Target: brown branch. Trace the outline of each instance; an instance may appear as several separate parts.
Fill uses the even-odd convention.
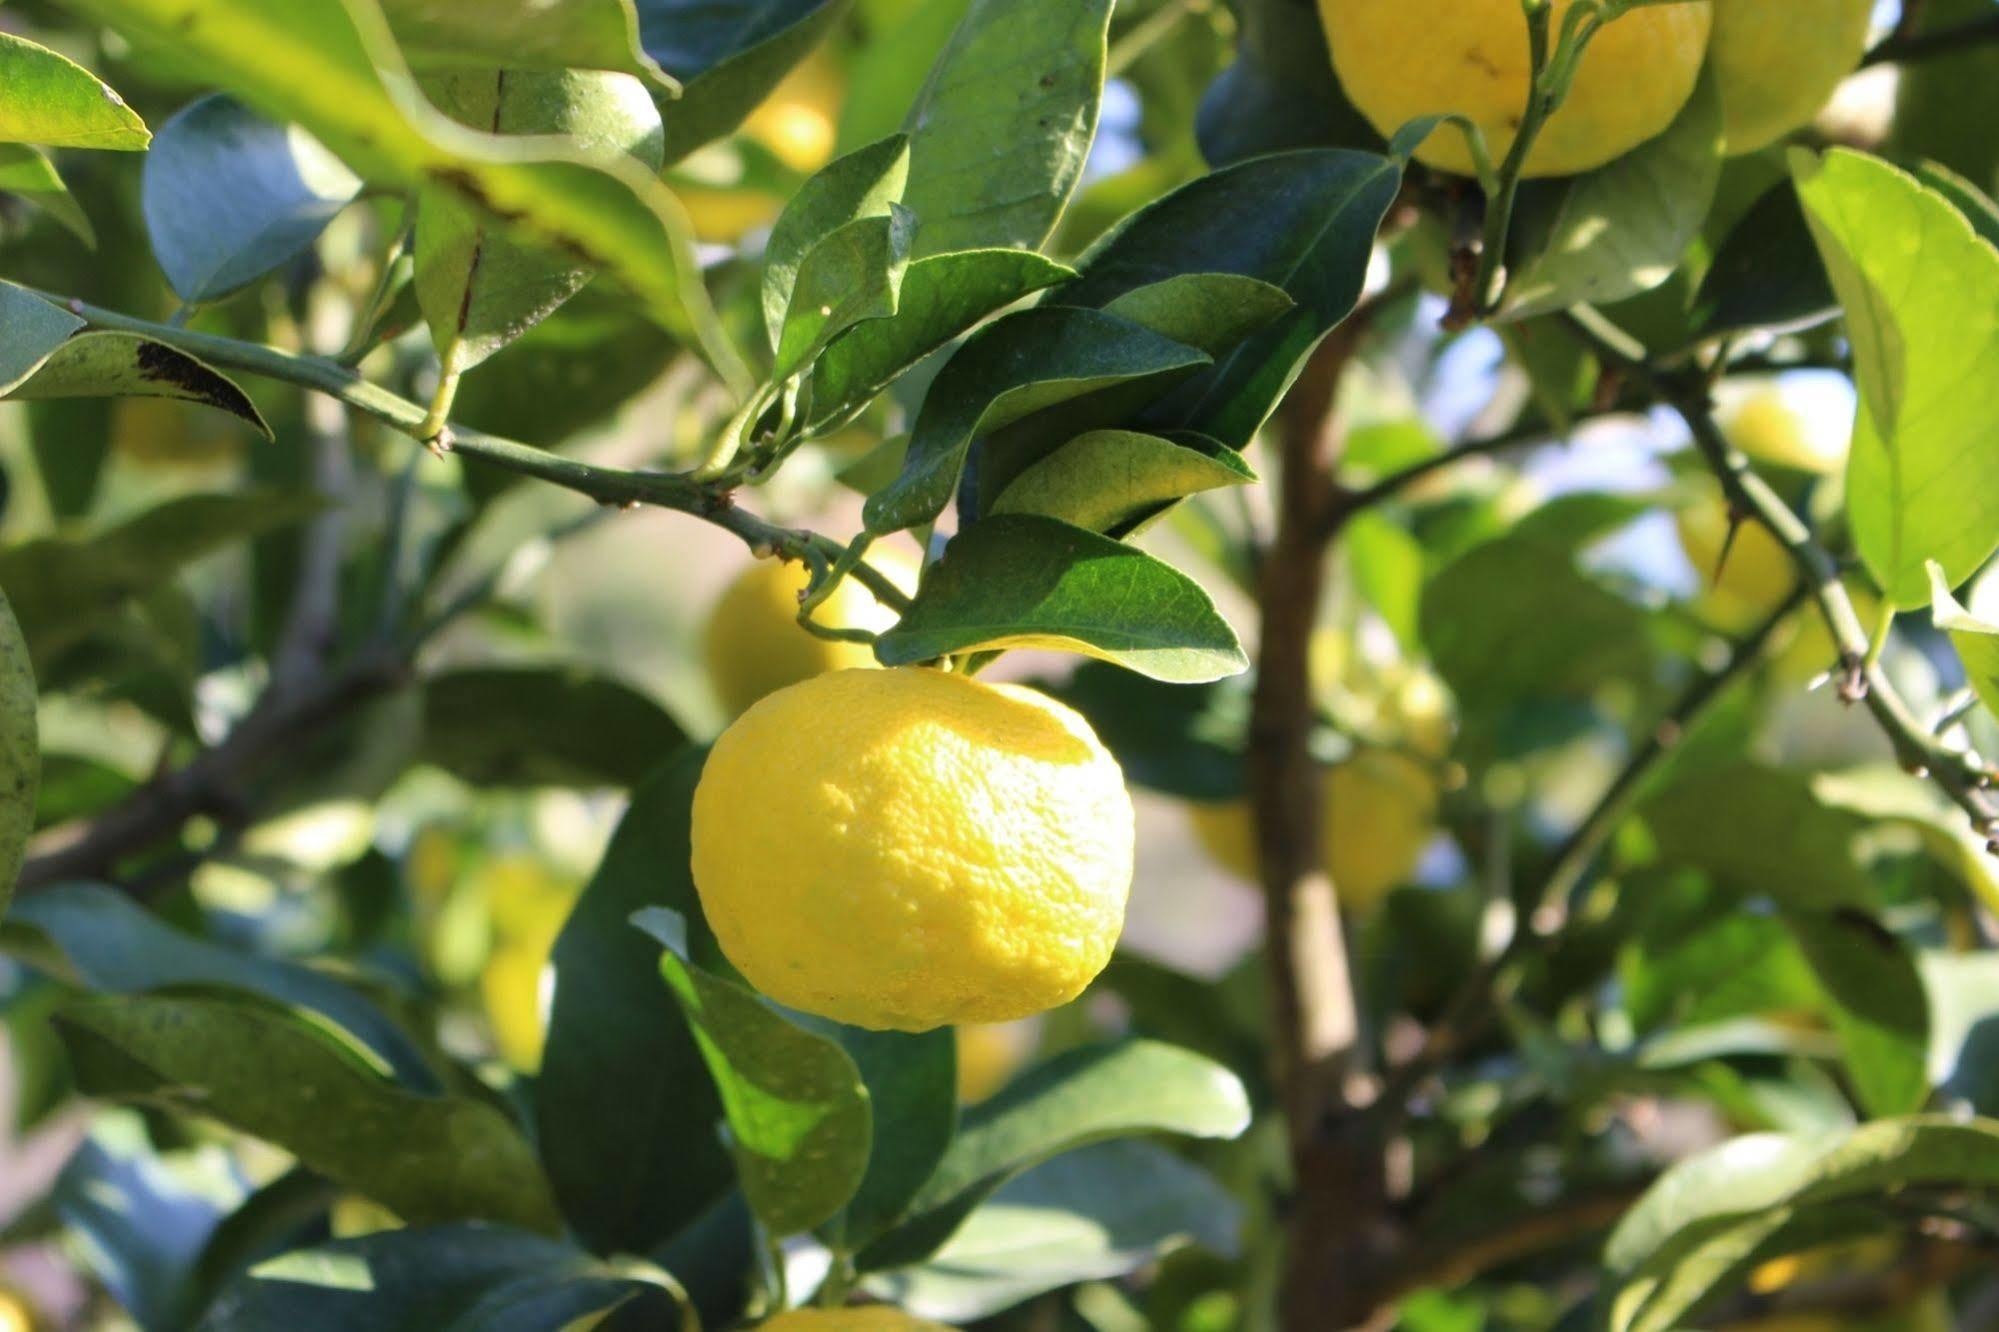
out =
[[[1966,53],[1969,48],[1999,42],[1999,15],[1992,15],[1925,32],[1907,32],[1899,28],[1869,52],[1863,62],[1867,66],[1889,63],[1905,63]]]
[[[1636,1187],[1558,1201],[1527,1216],[1510,1216],[1499,1226],[1442,1246],[1426,1243],[1419,1229],[1412,1240],[1409,1259],[1389,1282],[1383,1298],[1391,1303],[1424,1289],[1456,1290],[1496,1269],[1591,1236],[1613,1225],[1645,1190]]]

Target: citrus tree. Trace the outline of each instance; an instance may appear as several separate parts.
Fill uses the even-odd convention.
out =
[[[25,0],[0,10],[0,455],[0,1329],[915,1332],[921,1329],[1913,1329],[1999,1325],[1999,769],[1999,204],[1999,10],[1980,0],[680,0]]]

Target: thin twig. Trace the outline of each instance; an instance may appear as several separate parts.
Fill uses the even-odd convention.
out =
[[[1918,33],[1897,30],[1868,52],[1863,62],[1865,66],[1894,63],[1909,63],[1927,59],[1962,54],[1977,46],[1999,42],[1999,15],[1989,15],[1951,26]]]

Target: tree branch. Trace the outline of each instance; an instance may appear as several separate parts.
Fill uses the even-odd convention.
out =
[[[1864,67],[1892,63],[1906,63],[1939,57],[1962,54],[1972,47],[1999,42],[1999,15],[1992,15],[1925,32],[1908,32],[1898,29],[1868,52],[1863,62]]]

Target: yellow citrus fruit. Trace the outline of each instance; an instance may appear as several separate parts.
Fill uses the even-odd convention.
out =
[[[32,1308],[23,1296],[9,1289],[0,1286],[0,1332],[36,1332],[39,1323]]]
[[[1772,386],[1754,391],[1735,404],[1721,422],[1729,441],[1752,459],[1819,475],[1833,475],[1844,469],[1849,441],[1847,432],[1829,431],[1811,421],[1782,391]]]
[[[726,589],[710,616],[705,638],[705,655],[711,686],[727,713],[736,716],[770,693],[808,678],[833,671],[874,666],[874,654],[868,645],[819,638],[798,624],[799,599],[809,585],[809,571],[804,564],[765,560],[751,566]],[[815,613],[814,620],[829,627],[882,632],[893,625],[897,617],[856,578],[846,577]],[[881,555],[869,563],[906,591],[914,590],[915,575],[908,561]]]
[[[1531,63],[1527,25],[1519,0],[1319,0],[1338,76],[1351,102],[1386,136],[1410,121],[1435,114],[1463,114],[1481,129],[1495,164],[1509,151],[1528,98]],[[1571,175],[1601,166],[1656,136],[1674,120],[1696,86],[1708,43],[1712,13],[1706,0],[1639,8],[1612,22],[1598,34],[1581,62],[1567,103],[1547,122],[1526,164],[1529,176]],[[1474,164],[1464,133],[1446,126],[1431,136],[1417,156],[1440,169],[1469,174]],[[1554,0],[1553,30],[1559,32],[1571,0]]]
[[[1411,874],[1434,833],[1439,793],[1434,775],[1411,757],[1388,751],[1363,751],[1322,774],[1322,859],[1343,907],[1355,913],[1368,913]],[[1259,875],[1252,818],[1246,802],[1193,804],[1192,817],[1198,837],[1217,862],[1242,879],[1253,880]]]
[[[1856,70],[1865,52],[1875,4],[1867,0],[1714,0],[1710,60],[1722,101],[1727,149],[1732,155],[1753,152],[1810,123],[1846,77]]]
[[[835,1309],[799,1309],[780,1314],[758,1325],[758,1332],[952,1332],[951,1328],[915,1316],[889,1306],[877,1305]]]
[[[1731,513],[1718,485],[1706,483],[1694,500],[1676,511],[1675,520],[1682,547],[1704,589],[1701,602],[1712,622],[1726,630],[1745,630],[1765,618],[1793,592],[1798,576],[1791,555],[1762,525],[1752,520],[1741,522],[1730,539]]]
[[[1025,1060],[1033,1043],[1032,1033],[1021,1026],[1010,1024],[979,1024],[958,1027],[955,1032],[957,1100],[967,1104],[985,1100],[1002,1087]]]
[[[553,941],[546,948],[514,943],[500,946],[489,958],[480,975],[481,997],[500,1056],[515,1070],[530,1074],[538,1071],[546,1035],[546,1013],[543,981]]]
[[[500,1054],[512,1068],[528,1074],[538,1070],[545,1037],[547,996],[544,983],[548,960],[579,890],[534,856],[512,854],[495,857],[475,874],[467,887],[484,900],[495,944],[479,973],[479,993]]]
[[[682,185],[675,191],[687,211],[697,240],[714,244],[733,245],[753,230],[774,220],[785,201],[773,192],[746,188],[725,189]]]
[[[924,1031],[944,1024],[1011,1022],[1076,997],[1107,963],[1121,928],[1133,870],[1134,812],[1119,768],[1080,715],[1043,694],[923,668],[820,675],[765,698],[723,733],[707,760],[692,806],[692,870],[705,913],[727,958],[763,993],[792,1007],[867,1028]]]
[[[765,146],[784,163],[802,174],[816,171],[830,160],[837,141],[837,122],[844,94],[844,78],[838,62],[822,49],[793,69],[744,122],[743,132]]]

